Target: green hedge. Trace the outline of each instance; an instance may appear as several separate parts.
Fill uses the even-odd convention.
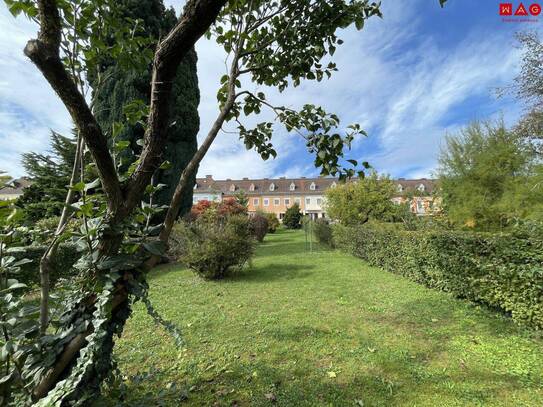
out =
[[[339,248],[365,260],[370,264],[401,275],[426,286],[450,292],[461,298],[483,303],[510,313],[514,321],[539,329],[543,329],[543,240],[535,238],[520,238],[505,234],[483,234],[452,231],[402,231],[390,229],[385,230],[375,226],[350,228],[334,224],[333,231],[334,244]]]
[[[27,246],[23,252],[18,252],[11,254],[18,259],[28,258],[33,262],[21,265],[21,271],[17,276],[17,280],[30,286],[35,286],[40,284],[39,264],[41,258],[46,250],[47,246]],[[74,263],[80,258],[80,253],[76,250],[76,246],[72,244],[61,244],[58,248],[57,254],[53,260],[53,269],[54,271],[50,277],[51,284],[55,284],[59,278],[67,278],[74,275],[76,272],[73,267]]]

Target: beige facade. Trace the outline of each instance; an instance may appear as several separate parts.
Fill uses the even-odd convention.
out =
[[[216,180],[209,174],[204,178],[198,178],[195,185],[193,199],[194,203],[203,200],[220,201],[226,197],[234,196],[243,190],[248,199],[248,209],[251,214],[258,210],[274,213],[281,221],[288,207],[296,203],[300,206],[301,212],[314,218],[326,217],[325,202],[325,193],[328,188],[333,188],[340,182],[334,178],[300,178],[252,179],[246,178],[239,180],[228,179],[224,180]],[[420,216],[432,214],[433,209],[431,193],[434,186],[434,181],[425,179],[415,180],[396,179],[399,195],[392,200],[396,203],[405,202],[407,195],[415,193],[420,196],[411,199],[411,211]]]

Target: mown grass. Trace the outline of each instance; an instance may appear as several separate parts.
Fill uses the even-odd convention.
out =
[[[540,335],[516,326],[507,317],[439,292],[430,290],[397,276],[369,266],[351,256],[322,248],[311,253],[306,250],[303,232],[282,231],[268,237],[259,247],[252,266],[239,276],[219,282],[204,281],[176,265],[159,268],[151,276],[151,296],[156,308],[167,318],[182,328],[186,344],[180,349],[175,347],[172,338],[160,327],[156,327],[141,305],[137,306],[116,349],[120,369],[126,378],[127,398],[118,404],[145,406],[163,405],[170,406],[268,406],[274,403],[283,406],[543,406],[543,342]],[[115,405],[115,392],[97,404]]]

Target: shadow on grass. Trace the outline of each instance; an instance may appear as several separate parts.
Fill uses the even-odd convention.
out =
[[[397,369],[384,371],[379,368],[361,370],[348,380],[343,379],[340,371],[334,379],[328,376],[327,367],[303,369],[289,362],[272,364],[258,360],[240,362],[229,369],[211,372],[195,371],[190,368],[186,375],[175,380],[167,368],[144,371],[126,380],[126,398],[117,401],[114,391],[97,401],[94,406],[225,406],[333,406],[363,405],[368,406],[400,406],[417,405],[423,401],[431,400],[441,406],[456,405],[492,405],[491,397],[506,389],[512,390],[518,388],[513,376],[477,370],[463,373],[449,374],[441,371],[426,375],[417,375],[400,359],[395,361]]]
[[[221,281],[228,281],[237,282],[241,281],[245,282],[258,283],[280,280],[289,280],[305,278],[312,274],[311,270],[316,267],[312,265],[290,264],[268,264],[264,267],[260,267],[256,266],[248,267],[241,272],[234,275]]]

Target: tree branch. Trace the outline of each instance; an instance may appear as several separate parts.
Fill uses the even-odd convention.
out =
[[[144,138],[144,144],[139,164],[128,182],[126,193],[126,210],[130,212],[139,202],[140,198],[154,173],[161,163],[161,157],[166,141],[166,132],[169,120],[169,104],[173,81],[179,64],[195,43],[206,31],[216,19],[226,0],[189,0],[179,21],[169,34],[158,44],[153,63],[151,98],[150,112],[147,129]]]
[[[107,141],[85,100],[73,80],[67,72],[60,58],[59,51],[62,30],[60,15],[55,0],[39,0],[38,4],[40,28],[37,39],[29,41],[24,50],[25,55],[36,65],[53,89],[58,95],[68,110],[74,122],[90,151],[97,167],[104,191],[108,197],[108,207],[111,212],[115,213],[123,203],[122,194],[118,177],[108,148]]]

